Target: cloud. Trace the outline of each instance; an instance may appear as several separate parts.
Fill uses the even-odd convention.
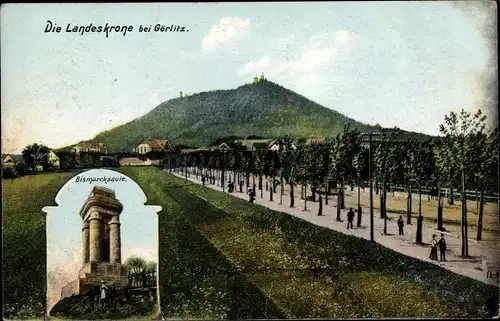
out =
[[[181,51],[179,54],[181,61],[198,61],[198,58],[193,52],[189,51]]]
[[[333,32],[326,32],[313,35],[302,47],[299,52],[286,57],[278,61],[276,61],[269,56],[263,56],[261,59],[248,62],[242,69],[238,71],[238,75],[246,75],[258,72],[264,72],[270,76],[289,76],[298,74],[300,79],[306,75],[310,80],[319,78],[308,74],[319,72],[324,68],[332,64],[338,56],[342,53],[348,52],[356,37],[354,33],[340,29]],[[296,38],[292,35],[287,35],[277,44],[282,45],[285,43],[293,43]]]
[[[244,19],[237,17],[225,17],[220,20],[218,24],[212,26],[210,30],[207,35],[203,38],[202,43],[202,52],[205,54],[210,54],[214,52],[221,46],[228,46],[231,42],[243,39],[248,33],[248,28],[250,24],[250,19]]]
[[[339,47],[345,47],[351,44],[352,42],[355,38],[355,34],[351,32],[344,30],[338,29],[340,30],[335,31],[333,36],[335,45]]]
[[[334,48],[339,50],[342,49],[346,49],[352,44],[356,37],[356,35],[348,30],[339,29],[333,32],[326,32],[314,35],[309,40],[305,47],[304,45],[304,50],[318,48]]]
[[[302,53],[299,59],[294,61],[284,61],[280,63],[277,67],[277,71],[280,73],[293,72],[311,72],[323,66],[328,64],[332,61],[335,54],[334,50],[330,48],[322,48],[320,49],[311,49],[306,51]]]
[[[280,38],[276,41],[276,47],[279,49],[286,49],[290,47],[290,45],[294,44],[295,42],[295,35],[293,34],[288,34]]]
[[[136,247],[128,249],[126,248],[122,249],[122,262],[124,262],[131,257],[136,256],[143,258],[148,261],[152,261],[157,262],[158,260],[158,252],[156,248]]]
[[[240,75],[247,75],[265,71],[265,69],[269,67],[272,60],[269,56],[265,56],[260,59],[255,61],[251,61],[246,64],[238,73]]]

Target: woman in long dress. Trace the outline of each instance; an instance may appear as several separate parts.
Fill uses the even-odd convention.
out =
[[[432,235],[431,246],[431,250],[429,258],[434,261],[436,261],[438,260],[437,249],[437,244],[438,244],[435,238],[436,236],[437,235]]]
[[[101,300],[105,299],[106,297],[106,292],[108,289],[104,283],[104,281],[102,281],[100,288],[101,296]]]

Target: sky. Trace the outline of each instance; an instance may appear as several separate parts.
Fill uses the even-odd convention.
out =
[[[188,94],[219,89],[232,89],[249,82],[256,75],[264,74],[266,78],[358,121],[436,135],[445,114],[462,109],[473,112],[479,107],[493,119],[497,98],[492,98],[497,87],[496,34],[496,3],[492,2],[422,2],[201,3],[107,4],[3,4],[1,8],[1,134],[2,152],[19,153],[26,145],[37,142],[56,148],[92,138],[99,133],[142,116],[162,102],[177,97],[180,90]],[[80,34],[66,31],[67,27],[90,25],[132,26],[133,30],[125,34],[116,32]],[[183,26],[187,32],[139,32],[140,25],[154,28],[157,24]],[[48,20],[62,28],[61,32],[45,32]]]
[[[56,196],[56,207],[47,206],[42,209],[47,213],[47,295],[49,310],[59,299],[62,287],[76,279],[79,271],[83,267],[82,258],[82,229],[83,221],[79,214],[83,205],[90,195],[92,188],[96,185],[115,190],[116,198],[123,204],[123,210],[120,215],[121,249],[122,264],[131,256],[138,256],[150,261],[158,262],[158,229],[157,212],[161,210],[160,206],[144,205],[147,200],[144,193],[137,183],[130,178],[118,172],[102,169],[96,169],[79,174],[67,182],[60,190]],[[102,177],[113,178],[122,178],[126,180],[104,183],[77,182],[77,177],[84,178],[98,178]]]

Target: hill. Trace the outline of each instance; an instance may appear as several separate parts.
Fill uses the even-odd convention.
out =
[[[169,139],[172,145],[179,144],[194,146],[207,145],[218,138],[232,136],[246,137],[252,135],[272,138],[287,134],[297,137],[325,137],[341,132],[345,123],[366,132],[378,130],[380,127],[363,124],[347,117],[334,110],[322,106],[296,93],[270,81],[265,80],[261,83],[244,85],[235,89],[210,91],[172,99],[161,104],[143,116],[125,124],[101,133],[95,137],[96,141],[104,142],[112,152],[129,151],[143,139],[148,137]],[[410,134],[416,137],[427,138],[430,136],[414,133]]]

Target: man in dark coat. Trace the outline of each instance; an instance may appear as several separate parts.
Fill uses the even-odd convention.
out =
[[[352,230],[353,228],[353,221],[355,214],[352,208],[350,208],[347,214],[347,219],[348,223],[347,224],[347,229],[349,229],[349,226]]]
[[[255,193],[253,189],[250,189],[248,193],[250,200],[251,203],[253,203],[255,199]]]
[[[440,260],[442,261],[446,261],[445,253],[446,251],[446,242],[444,238],[444,234],[441,234],[441,238],[438,243],[439,244],[440,256]]]
[[[399,231],[399,235],[404,235],[404,231],[403,229],[404,225],[404,221],[402,217],[402,216],[401,214],[397,222],[398,224]]]

